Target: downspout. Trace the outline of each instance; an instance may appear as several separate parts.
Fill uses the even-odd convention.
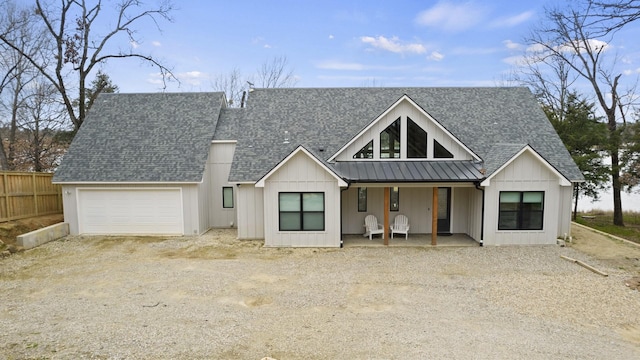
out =
[[[481,248],[483,246],[484,230],[485,207],[485,189],[481,187],[479,183],[477,181],[475,184],[476,189],[481,191],[482,193],[481,217],[481,227],[480,240],[480,244]]]

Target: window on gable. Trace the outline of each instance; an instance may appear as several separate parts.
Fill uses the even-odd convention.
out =
[[[355,154],[353,156],[354,159],[372,159],[373,157],[373,140],[370,141],[370,142],[361,149]]]
[[[427,158],[427,134],[422,128],[409,118],[407,118],[407,158]]]
[[[367,188],[365,187],[360,187],[362,188],[358,188],[358,212],[366,212],[367,210]]]
[[[324,203],[324,193],[319,193],[281,192],[279,195],[279,231],[324,231],[325,224],[324,221],[325,210]]]
[[[543,230],[544,192],[538,191],[519,192],[509,191],[502,191],[500,195],[498,230]]]
[[[400,118],[392,123],[384,130],[380,134],[380,158],[400,158]]]
[[[454,155],[450,152],[436,140],[434,138],[434,158],[454,158]]]

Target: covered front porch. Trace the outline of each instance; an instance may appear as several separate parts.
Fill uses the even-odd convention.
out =
[[[432,234],[412,234],[410,233],[407,240],[404,236],[397,236],[392,239],[388,239],[388,245],[385,245],[385,242],[380,235],[375,236],[372,240],[361,235],[343,235],[342,240],[343,242],[342,247],[383,247],[385,246],[394,247],[476,247],[481,246],[478,242],[465,234],[438,235],[436,239],[437,245],[432,245]]]

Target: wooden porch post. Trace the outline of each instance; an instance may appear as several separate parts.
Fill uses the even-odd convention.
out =
[[[388,234],[389,228],[389,219],[390,197],[390,188],[385,186],[384,191],[384,230],[383,235],[384,241],[384,245],[388,245],[389,233]]]
[[[437,245],[438,212],[438,187],[433,187],[432,213],[432,230],[431,245],[435,246],[436,245]]]

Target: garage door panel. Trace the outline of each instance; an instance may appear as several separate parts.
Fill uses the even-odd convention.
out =
[[[179,188],[173,189],[87,189],[79,191],[79,210],[80,232],[87,234],[183,234],[182,207],[182,196]]]

